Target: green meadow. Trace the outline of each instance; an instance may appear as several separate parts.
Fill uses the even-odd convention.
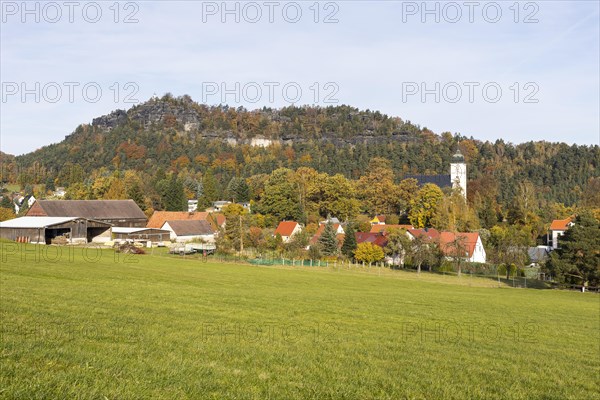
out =
[[[171,256],[155,250],[154,254],[127,256],[109,250],[45,247],[0,242],[2,249],[0,269],[0,313],[1,323],[0,360],[0,398],[7,399],[500,399],[594,399],[600,397],[600,295],[556,290],[516,289],[492,279],[450,276],[372,268],[264,267]]]

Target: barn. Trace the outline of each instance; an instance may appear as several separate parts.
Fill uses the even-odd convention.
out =
[[[69,217],[82,218],[104,222],[114,226],[125,227],[145,227],[147,222],[147,218],[145,214],[133,200],[37,200],[31,207],[25,215],[31,217]]]
[[[62,236],[70,243],[85,243],[110,238],[110,231],[111,225],[105,222],[75,217],[36,217],[26,216],[6,221],[0,222],[0,238],[22,242],[47,244],[51,244],[52,239]]]

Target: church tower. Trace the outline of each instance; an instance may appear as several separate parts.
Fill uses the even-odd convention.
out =
[[[452,182],[452,187],[460,186],[462,190],[463,195],[466,200],[467,194],[467,170],[465,160],[460,150],[456,150],[458,151],[453,155],[452,160],[450,166],[450,178]]]

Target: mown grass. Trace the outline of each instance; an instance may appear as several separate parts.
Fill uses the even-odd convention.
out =
[[[321,268],[261,267],[238,264],[203,263],[194,258],[185,260],[163,255],[117,256],[110,250],[87,252],[87,261],[78,247],[58,257],[53,248],[45,257],[33,257],[33,244],[21,248],[3,241],[0,271],[0,315],[2,322],[0,398],[158,399],[266,399],[593,399],[599,397],[600,347],[600,295],[565,291],[501,288],[495,280],[378,270],[338,270]]]

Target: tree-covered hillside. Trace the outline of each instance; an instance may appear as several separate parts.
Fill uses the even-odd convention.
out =
[[[76,164],[86,177],[102,167],[109,171],[130,169],[152,174],[159,170],[188,174],[203,174],[210,169],[223,190],[233,176],[245,178],[258,174],[268,174],[280,167],[295,169],[305,166],[330,174],[340,173],[348,178],[357,179],[366,173],[369,161],[375,156],[389,159],[397,181],[410,174],[437,174],[448,173],[450,158],[458,146],[468,162],[471,201],[478,191],[493,197],[499,204],[508,205],[519,193],[525,181],[541,199],[572,205],[580,201],[590,178],[600,176],[600,147],[570,145],[561,143],[531,142],[515,145],[498,140],[493,144],[446,133],[439,135],[398,118],[367,110],[363,111],[347,106],[326,107],[289,107],[278,110],[268,109],[249,111],[242,108],[212,107],[195,103],[187,95],[177,99],[167,94],[162,99],[153,99],[126,112],[120,111],[95,119],[93,123],[80,126],[62,142],[50,145],[16,159],[3,157],[2,179],[9,182],[30,183],[44,183],[53,180],[56,185],[69,186],[73,173],[65,170]],[[274,144],[268,147],[250,146],[253,138],[272,139]]]

